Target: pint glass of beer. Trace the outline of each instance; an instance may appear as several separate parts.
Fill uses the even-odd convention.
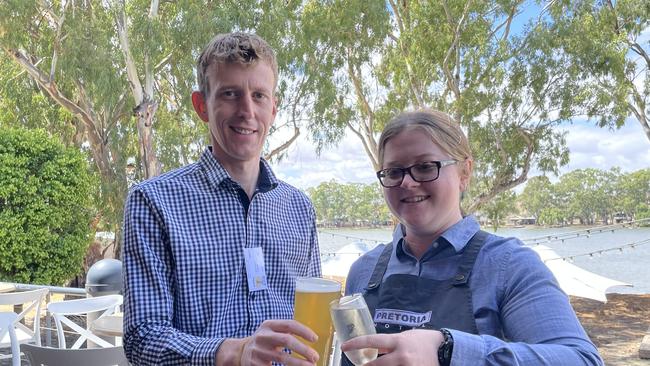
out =
[[[332,347],[332,336],[333,332],[331,318],[329,315],[329,303],[341,296],[341,284],[335,281],[321,278],[305,277],[298,277],[296,280],[296,285],[294,307],[294,319],[313,330],[318,336],[318,340],[314,343],[301,340],[319,353],[319,357],[318,366],[327,366]]]

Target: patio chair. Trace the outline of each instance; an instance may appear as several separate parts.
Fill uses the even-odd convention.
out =
[[[5,334],[8,337],[11,348],[12,362],[12,366],[20,366],[20,356],[19,345],[15,331],[14,322],[17,318],[17,314],[13,312],[0,312],[0,339],[5,338]]]
[[[45,296],[48,292],[47,288],[38,290],[4,293],[0,293],[0,305],[13,307],[20,304],[23,307],[21,313],[16,313],[12,310],[2,312],[2,324],[0,327],[0,348],[12,348],[12,357],[14,365],[20,365],[19,357],[20,359],[19,344],[24,343],[34,343],[40,346],[40,321],[41,305]],[[35,312],[31,328],[20,322],[31,312]]]
[[[47,305],[47,309],[54,317],[57,330],[59,348],[66,348],[66,340],[64,334],[64,325],[65,325],[80,336],[69,349],[79,349],[85,341],[90,341],[101,347],[113,347],[114,345],[94,334],[91,331],[76,323],[70,318],[73,316],[87,316],[91,314],[101,313],[96,319],[115,313],[119,308],[123,301],[122,295],[109,295],[97,297],[56,302],[52,302]]]
[[[43,347],[27,344],[23,344],[21,349],[28,359],[32,366],[68,366],[72,365],[83,366],[89,365],[96,366],[127,366],[128,362],[124,353],[123,347],[98,348],[86,349],[66,349]]]

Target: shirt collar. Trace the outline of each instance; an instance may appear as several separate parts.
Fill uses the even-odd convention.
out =
[[[476,233],[481,229],[479,224],[473,215],[468,215],[446,230],[437,240],[444,239],[444,241],[452,246],[457,253],[462,250]],[[402,224],[398,224],[393,233],[393,244],[396,249],[398,248],[402,250],[403,239],[405,235],[405,228]]]
[[[210,184],[217,188],[224,184],[237,184],[218,160],[213,156],[211,147],[207,147],[201,156],[198,163],[205,173]],[[262,193],[267,192],[277,187],[279,181],[271,170],[270,166],[266,160],[260,157],[260,173],[258,179],[256,190],[257,191]]]

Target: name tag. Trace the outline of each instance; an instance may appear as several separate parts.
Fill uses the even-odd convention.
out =
[[[414,327],[418,327],[429,322],[430,322],[432,313],[431,311],[424,313],[419,313],[393,309],[376,309],[374,317],[374,323],[384,323]]]
[[[250,292],[264,290],[268,288],[264,260],[263,252],[261,247],[255,247],[251,248],[244,248],[244,255],[248,286]]]

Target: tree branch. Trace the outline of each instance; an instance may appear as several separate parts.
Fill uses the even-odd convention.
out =
[[[420,107],[424,106],[424,102],[421,90],[415,79],[415,74],[410,59],[407,44],[405,44],[404,38],[405,28],[403,18],[402,20],[400,9],[394,0],[389,0],[395,16],[400,33],[400,37],[390,34],[391,38],[395,40],[398,48],[401,52],[403,56],[403,60],[406,65],[409,85],[414,100],[417,106]],[[408,14],[406,2],[404,2],[404,8],[406,13]]]
[[[120,46],[125,58],[125,66],[127,73],[127,78],[131,87],[135,102],[135,105],[139,105],[144,99],[143,90],[137,72],[137,68],[130,51],[130,47],[128,37],[128,33],[126,29],[127,18],[126,17],[126,13],[123,5],[122,9],[116,17],[117,30]]]
[[[520,174],[513,179],[509,180],[505,177],[502,176],[498,177],[494,180],[495,184],[487,192],[483,192],[472,201],[467,210],[470,213],[474,212],[498,194],[515,187],[520,184],[521,184],[527,180],[527,176],[530,168],[531,159],[534,151],[534,145],[532,140],[529,135],[524,129],[518,128],[518,132],[527,145],[527,149],[522,170]]]
[[[463,12],[457,24],[454,24],[451,14],[447,5],[447,1],[445,0],[442,4],[450,26],[455,27],[454,36],[452,43],[449,47],[443,61],[442,66],[443,72],[447,78],[447,85],[454,93],[457,100],[460,99],[461,95],[460,89],[457,81],[449,68],[449,63],[451,55],[457,50],[460,39],[461,28],[468,13],[472,1],[468,0],[465,4]]]
[[[300,129],[296,126],[294,124],[294,132],[293,136],[286,141],[281,145],[274,149],[272,151],[265,155],[265,160],[269,160],[280,153],[285,150],[299,137],[300,133]]]

